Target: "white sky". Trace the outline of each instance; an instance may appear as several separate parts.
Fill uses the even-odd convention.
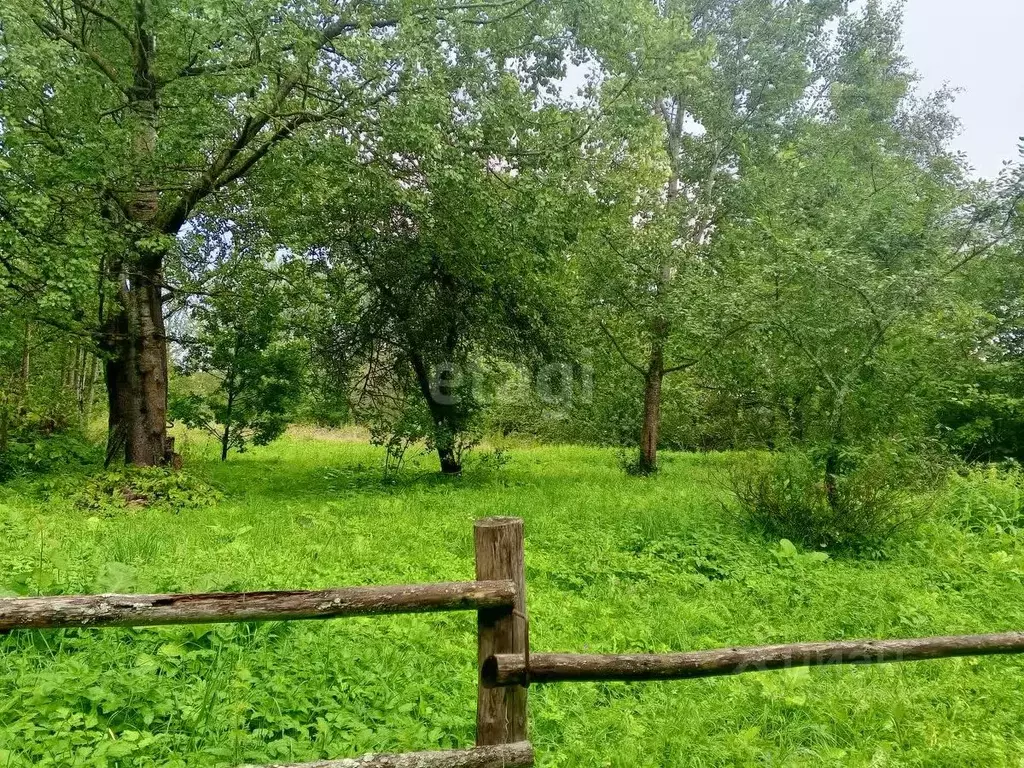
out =
[[[1024,31],[1024,0],[908,0],[906,4],[905,52],[922,76],[922,88],[933,91],[945,82],[962,89],[954,110],[963,122],[963,133],[954,145],[965,152],[979,175],[989,177],[997,175],[1004,160],[1015,159],[1020,136],[1024,136],[1024,43],[1021,36]]]

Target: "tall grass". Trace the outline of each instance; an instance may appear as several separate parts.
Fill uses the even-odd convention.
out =
[[[199,440],[189,443],[190,471],[221,491],[223,500],[203,508],[132,507],[104,515],[75,505],[69,495],[78,481],[22,482],[0,489],[0,584],[46,592],[98,591],[114,581],[140,591],[299,588],[466,579],[473,575],[472,520],[492,514],[526,518],[528,601],[534,650],[603,652],[686,650],[740,644],[1024,629],[1024,548],[1015,533],[939,515],[881,561],[781,557],[779,544],[735,525],[720,478],[736,457],[669,454],[657,478],[625,478],[612,451],[574,447],[511,448],[509,461],[469,469],[463,478],[436,477],[433,457],[414,455],[394,483],[380,482],[380,450],[311,433],[219,463]],[[473,737],[475,690],[475,621],[470,614],[451,614],[302,623],[12,634],[0,639],[0,766],[224,766],[345,757],[367,752],[470,745]],[[530,689],[531,732],[542,766],[556,768],[711,766],[1019,766],[1024,747],[1021,660],[1013,657],[753,675],[731,679],[637,685],[591,684]]]

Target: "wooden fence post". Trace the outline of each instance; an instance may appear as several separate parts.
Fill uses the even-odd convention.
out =
[[[478,669],[481,674],[485,660],[496,654],[525,654],[527,650],[523,520],[516,518],[490,518],[476,521],[474,528],[477,578],[483,580],[510,580],[516,585],[515,608],[486,608],[478,611]],[[477,746],[485,746],[527,741],[527,689],[519,685],[498,689],[484,687],[482,677],[478,681]]]

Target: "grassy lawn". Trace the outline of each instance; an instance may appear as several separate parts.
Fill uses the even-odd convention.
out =
[[[72,498],[82,479],[52,478],[0,488],[0,582],[29,570],[46,593],[275,589],[472,579],[472,520],[491,515],[524,516],[532,648],[536,650],[608,652],[688,650],[738,644],[998,631],[1024,628],[1024,546],[1009,535],[967,533],[937,519],[881,560],[780,558],[778,545],[738,528],[723,505],[727,456],[670,455],[656,480],[628,479],[618,470],[615,452],[574,447],[512,448],[507,466],[483,462],[456,480],[434,477],[426,460],[390,484],[381,483],[377,450],[340,440],[294,436],[221,465],[201,443],[191,446],[191,469],[223,494],[216,505],[176,512],[157,507],[110,511],[81,508]],[[475,701],[475,620],[470,613],[319,622],[132,630],[19,632],[0,639],[0,766],[232,766],[472,744]],[[773,673],[679,683],[573,685],[530,689],[531,735],[544,768],[699,766],[1024,766],[1024,659],[1008,657]]]

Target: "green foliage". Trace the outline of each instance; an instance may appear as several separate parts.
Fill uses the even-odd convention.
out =
[[[49,433],[38,424],[33,424],[28,419],[8,435],[6,450],[0,452],[0,483],[21,476],[51,472],[65,467],[72,468],[99,463],[102,459],[102,450],[74,431],[57,434]]]
[[[397,412],[392,419],[377,417],[371,424],[371,444],[385,448],[383,472],[385,479],[394,479],[404,466],[406,455],[409,449],[432,434],[435,427],[431,422],[429,414],[421,403],[415,402]]]
[[[977,533],[991,533],[1016,535],[1024,529],[1024,473],[1017,464],[1007,466],[990,466],[968,470],[964,473],[952,476],[949,482],[948,495],[945,505],[952,519],[965,529]]]
[[[988,351],[985,359],[973,359],[966,380],[952,385],[937,414],[941,428],[940,437],[952,452],[968,461],[993,462],[1024,459],[1024,393],[1021,389],[1021,363],[1015,350],[1016,322],[1014,318],[994,325],[989,332],[995,337],[995,348]]]
[[[0,588],[15,593],[247,589],[462,579],[472,572],[467,523],[474,516],[514,513],[528,517],[531,609],[538,647],[609,651],[675,649],[779,640],[975,631],[1022,624],[1021,475],[1017,468],[969,471],[929,497],[934,431],[965,459],[1020,457],[1020,258],[1024,165],[977,183],[948,145],[957,128],[948,89],[923,96],[900,46],[901,7],[826,0],[708,0],[700,3],[594,2],[317,4],[212,0],[5,0],[0,22],[0,481]],[[226,765],[318,759],[369,750],[452,746],[472,739],[473,617],[430,616],[354,623],[11,635],[0,645],[0,766]],[[556,766],[813,765],[1008,765],[1020,763],[1020,698],[1005,660],[976,660],[909,670],[828,671],[654,687],[588,686],[535,692],[533,726],[543,762]],[[224,494],[194,476],[154,469],[79,476],[72,466],[95,455],[72,435],[88,426],[102,363],[111,382],[147,378],[150,399],[116,397],[111,436],[126,436],[129,411],[158,416],[144,434],[162,437],[167,338],[176,338],[171,416],[216,438],[220,456],[267,444],[232,467],[208,467]],[[712,479],[737,457],[677,456],[629,464],[651,478],[622,482],[612,452],[563,447],[483,454],[457,483],[430,477],[410,451],[425,445],[453,475],[488,430],[560,441],[635,444],[641,424],[653,447],[784,447],[733,471],[741,527]],[[372,447],[278,439],[300,411],[320,421],[369,424]],[[549,361],[596,368],[564,399],[541,397],[530,371]],[[562,92],[571,62],[585,73],[576,97]],[[888,559],[830,558],[822,548]],[[919,526],[930,499],[943,508]],[[61,472],[39,484],[29,474]]]
[[[619,466],[625,474],[635,477],[648,477],[657,474],[658,469],[645,466],[640,457],[633,451],[625,449],[620,449],[617,453],[617,457]]]
[[[74,494],[74,503],[79,509],[113,514],[129,508],[154,507],[176,512],[212,506],[222,499],[221,494],[207,483],[190,473],[156,467],[146,468],[128,468],[107,471],[88,478]]]
[[[743,457],[669,454],[657,478],[623,483],[613,451],[572,447],[518,448],[500,473],[469,471],[455,484],[411,462],[395,482],[383,484],[376,469],[384,450],[331,438],[290,437],[221,465],[217,442],[196,443],[194,462],[225,495],[218,504],[169,515],[164,507],[140,507],[110,517],[73,505],[71,493],[41,497],[27,480],[0,490],[0,583],[25,576],[28,594],[97,592],[113,588],[145,592],[307,588],[467,579],[473,575],[472,518],[498,514],[525,516],[531,640],[537,651],[660,652],[798,641],[984,632],[1024,625],[1024,556],[1017,537],[988,530],[968,534],[938,513],[912,545],[891,547],[887,560],[822,559],[815,550],[750,536],[722,509],[729,496],[716,477]],[[475,620],[470,612],[322,622],[10,633],[0,638],[0,764],[12,768],[217,767],[317,761],[377,752],[467,746],[473,742],[476,679]],[[540,765],[651,768],[750,765],[870,767],[885,761],[910,768],[1016,767],[1022,750],[1019,658],[995,657],[883,666],[776,672],[704,681],[535,687],[530,692],[531,733]],[[349,482],[324,477],[329,466]]]
[[[230,254],[202,277],[210,297],[194,305],[189,312],[194,334],[187,344],[183,370],[187,374],[202,374],[216,382],[201,392],[186,392],[176,389],[169,408],[170,415],[192,428],[204,429],[221,441],[223,459],[233,449],[243,453],[250,443],[265,446],[282,435],[294,415],[302,390],[306,366],[306,346],[295,337],[287,325],[285,292],[282,287],[282,276],[271,261],[244,254]]]
[[[731,483],[741,519],[768,537],[790,539],[811,548],[879,551],[890,543],[896,534],[909,532],[922,516],[921,506],[908,494],[906,478],[885,457],[877,455],[864,457],[853,467],[838,475],[827,474],[823,461],[803,452],[790,451],[754,459],[733,469]]]
[[[62,465],[74,466],[97,460],[96,451],[85,435],[88,423],[99,365],[98,360],[81,340],[26,316],[24,303],[10,309],[5,305],[0,276],[0,483],[21,474],[45,472]]]
[[[772,553],[780,563],[798,569],[804,569],[828,561],[830,556],[826,553],[820,551],[800,552],[794,544],[789,539],[781,539],[777,550]]]
[[[412,421],[425,428],[419,433],[437,448],[445,472],[458,472],[461,447],[472,443],[479,403],[469,379],[491,363],[528,364],[556,353],[571,323],[565,314],[566,252],[584,223],[590,202],[580,141],[587,132],[593,103],[578,105],[554,96],[551,79],[563,74],[565,48],[572,36],[558,4],[538,3],[516,11],[507,25],[453,25],[437,31],[439,41],[407,53],[410,71],[423,72],[422,88],[403,88],[357,140],[342,132],[294,149],[291,161],[301,176],[280,185],[280,198],[269,208],[271,232],[308,268],[315,294],[321,298],[321,322],[310,329],[319,366],[333,375],[334,388],[350,394],[354,419],[377,426],[390,422],[398,439]],[[420,418],[424,406],[430,419]]]

